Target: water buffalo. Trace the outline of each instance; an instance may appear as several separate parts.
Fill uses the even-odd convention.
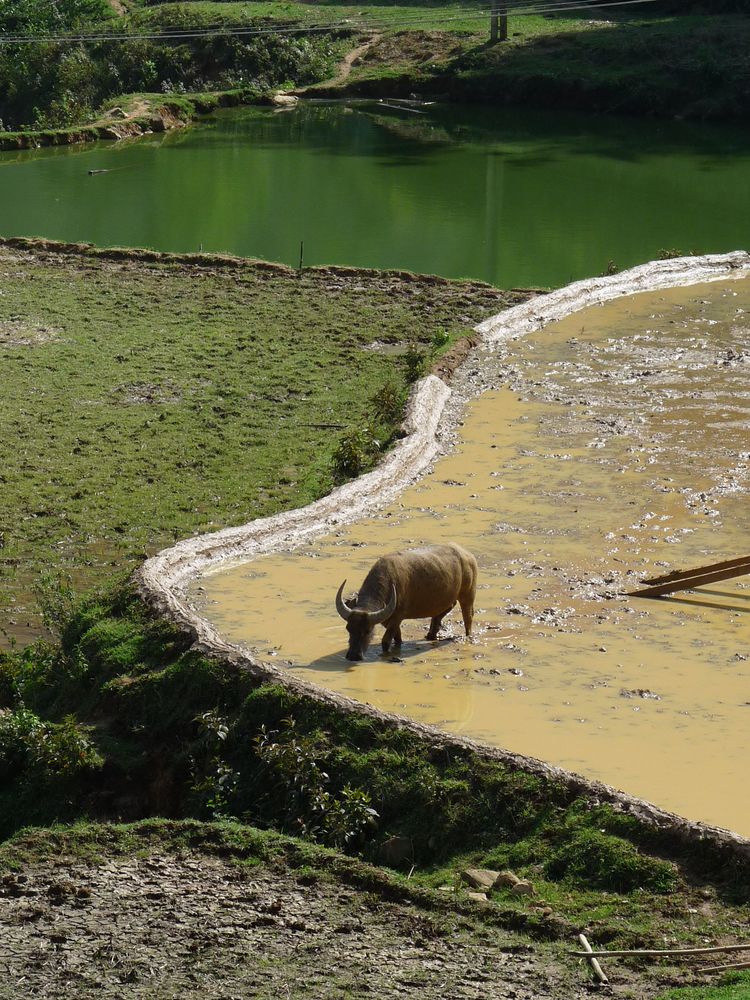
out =
[[[405,550],[382,557],[371,568],[355,598],[346,603],[342,597],[345,580],[336,594],[336,610],[347,623],[349,646],[346,656],[348,660],[358,661],[363,659],[377,624],[384,624],[385,630],[382,640],[382,650],[387,653],[392,643],[401,644],[401,622],[408,618],[432,618],[426,639],[435,640],[443,619],[456,604],[460,603],[466,634],[471,632],[478,569],[475,557],[457,544],[450,543]]]

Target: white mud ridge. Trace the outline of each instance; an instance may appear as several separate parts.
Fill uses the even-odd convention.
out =
[[[536,760],[453,735],[376,709],[313,685],[227,641],[186,599],[187,584],[197,575],[235,561],[248,562],[264,554],[297,547],[343,523],[361,520],[387,505],[425,472],[444,447],[441,441],[452,436],[463,403],[472,393],[471,380],[457,378],[453,392],[439,377],[429,376],[414,386],[403,427],[405,436],[374,471],[340,487],[307,507],[256,520],[249,524],[187,539],[147,560],[134,576],[141,595],[154,609],[194,637],[196,649],[265,679],[347,710],[370,715],[417,733],[432,744],[460,746],[507,765],[556,780],[599,801],[606,801],[641,818],[646,824],[670,829],[680,840],[712,840],[717,848],[750,862],[750,842],[730,832],[683,819],[609,787]],[[583,309],[624,296],[750,275],[750,253],[736,252],[731,254],[680,258],[649,263],[616,275],[577,282],[514,307],[475,327],[483,340],[461,368],[475,364],[478,351],[537,330]]]

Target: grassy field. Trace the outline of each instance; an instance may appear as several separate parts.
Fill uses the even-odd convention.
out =
[[[288,0],[263,0],[259,2],[209,2],[205,0],[190,2],[161,4],[137,9],[130,14],[127,23],[138,29],[221,26],[228,27],[245,26],[260,19],[270,19],[277,23],[287,22],[307,26],[327,25],[367,31],[393,31],[416,30],[454,32],[479,36],[489,34],[489,19],[484,9],[478,9],[477,4],[448,2],[444,3],[349,3],[292,2]],[[592,20],[574,15],[551,18],[529,15],[512,18],[512,45],[518,45],[535,38],[576,30],[587,31],[596,27]]]
[[[744,972],[732,972],[724,975],[719,985],[687,988],[677,988],[660,995],[656,1000],[750,1000],[750,973]]]
[[[333,453],[342,434],[372,420],[372,396],[389,381],[401,393],[406,382],[398,356],[366,349],[373,341],[430,346],[436,332],[447,331],[450,340],[505,305],[506,297],[488,286],[384,275],[271,269],[238,262],[230,267],[136,259],[1,248],[0,347],[4,376],[0,416],[5,431],[0,446],[3,509],[0,527],[0,627],[21,640],[39,631],[30,591],[43,573],[70,572],[79,588],[95,586],[177,539],[304,504],[328,491],[334,482]],[[384,442],[394,429],[387,421],[376,430]]]

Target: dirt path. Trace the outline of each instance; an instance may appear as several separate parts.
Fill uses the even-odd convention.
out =
[[[347,54],[339,66],[339,72],[336,78],[329,82],[333,85],[338,85],[345,81],[349,76],[356,60],[361,57],[368,51],[370,47],[377,43],[383,36],[379,33],[374,34],[364,43]]]
[[[213,857],[153,854],[148,857],[112,858],[92,866],[68,860],[35,864],[19,874],[4,875],[0,888],[0,926],[4,943],[1,997],[84,998],[121,995],[137,998],[253,996],[257,1000],[329,1000],[366,997],[471,1000],[512,997],[516,1000],[581,1000],[590,994],[587,978],[572,960],[561,960],[560,946],[541,945],[463,914],[384,899],[379,893],[361,893],[346,884],[275,866],[246,866]],[[618,995],[624,999],[643,995],[628,988]]]
[[[350,75],[355,62],[383,37],[381,33],[374,33],[362,44],[349,52],[338,66],[338,74],[334,77],[292,93],[302,95],[309,92],[313,92],[320,87],[330,88],[338,86],[345,82]]]

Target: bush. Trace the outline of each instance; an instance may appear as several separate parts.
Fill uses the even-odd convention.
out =
[[[400,418],[404,406],[406,393],[402,387],[392,382],[388,382],[375,392],[371,399],[372,415],[378,421],[387,424],[393,424]]]
[[[401,358],[405,376],[407,383],[413,383],[426,374],[429,359],[428,354],[417,342],[411,342],[404,353]]]
[[[374,430],[369,426],[362,429],[355,429],[347,431],[340,439],[332,457],[334,477],[338,483],[359,475],[373,464],[381,449],[381,443],[375,436]]]
[[[583,829],[576,833],[557,850],[546,865],[546,873],[554,879],[565,879],[577,885],[620,892],[630,892],[640,889],[656,892],[668,892],[675,888],[677,880],[676,870],[671,864],[649,856],[644,856],[630,843],[620,838],[591,829]]]
[[[331,779],[324,769],[320,746],[314,736],[298,736],[295,720],[286,719],[281,731],[268,731],[264,724],[255,742],[257,756],[270,770],[269,778],[282,789],[285,800],[286,828],[291,832],[312,838],[333,847],[343,848],[360,839],[365,830],[376,823],[378,815],[371,805],[370,796],[364,791],[347,784],[337,793],[330,789]]]
[[[37,782],[40,778],[44,783],[73,778],[81,771],[98,770],[103,762],[85,728],[78,726],[73,716],[67,716],[58,724],[44,722],[30,710],[23,708],[14,711],[7,710],[0,713],[0,777],[4,780],[31,775]]]
[[[299,38],[269,35],[253,37],[212,36],[182,43],[145,39],[90,44],[68,43],[34,43],[0,46],[0,115],[7,129],[63,127],[90,119],[107,99],[130,92],[181,93],[211,89],[261,91],[288,81],[301,85],[325,78],[332,71],[335,55],[331,37]]]

